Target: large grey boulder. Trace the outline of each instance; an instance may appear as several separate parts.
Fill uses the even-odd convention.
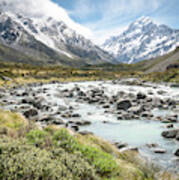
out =
[[[117,109],[120,110],[127,110],[132,107],[132,105],[131,101],[127,100],[123,100],[117,103]]]

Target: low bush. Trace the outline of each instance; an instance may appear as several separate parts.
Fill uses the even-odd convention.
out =
[[[65,151],[73,153],[75,152],[79,152],[82,154],[83,158],[87,160],[89,164],[91,164],[95,169],[97,174],[98,174],[101,176],[105,176],[110,177],[114,175],[116,175],[118,166],[113,157],[113,156],[105,152],[98,148],[81,144],[72,136],[69,133],[66,129],[61,129],[57,131],[56,131],[53,136],[53,141],[60,147],[64,149],[65,149]]]
[[[51,140],[50,136],[49,136],[48,132],[42,130],[34,129],[36,130],[32,130],[28,133],[27,133],[26,137],[29,144],[30,143],[36,145],[37,147],[41,147],[46,145],[48,141],[49,143]]]
[[[1,146],[0,147],[0,179],[17,180],[21,179],[46,180],[58,180],[56,179],[65,180],[94,180],[99,178],[95,174],[95,172],[91,166],[86,162],[80,154],[70,154],[66,153],[63,149],[59,148],[51,149],[51,152],[44,149],[40,149],[35,147],[31,145],[27,145],[17,140],[12,140],[7,139],[7,140],[0,141]]]

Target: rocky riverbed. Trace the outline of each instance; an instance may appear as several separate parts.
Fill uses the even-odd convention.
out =
[[[124,79],[126,80],[88,82],[62,83],[53,82],[49,84],[32,84],[8,89],[0,88],[0,103],[1,109],[5,109],[22,113],[25,117],[31,121],[34,121],[42,127],[51,124],[68,127],[83,134],[89,133],[93,133],[109,140],[117,146],[121,152],[129,148],[137,150],[151,161],[167,170],[171,170],[179,173],[179,98],[179,88],[164,84],[153,84],[145,82],[142,82],[136,79]]]

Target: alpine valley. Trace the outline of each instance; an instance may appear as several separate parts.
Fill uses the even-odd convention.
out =
[[[146,12],[146,8],[140,8],[139,3],[146,4],[146,0],[122,0],[91,0],[92,4],[97,7],[97,15],[88,5],[88,0],[60,0],[0,0],[0,180],[143,180],[179,180],[179,30],[175,30],[165,25],[160,25],[147,17],[141,17],[129,25],[123,33],[109,39],[102,45],[94,44],[99,40],[112,30],[114,22],[110,25],[105,21],[104,26],[96,19],[99,11],[105,12],[106,19],[120,19],[112,17],[116,12],[115,8],[109,8],[111,2],[123,9],[120,4],[126,4],[125,13],[135,11],[134,6],[141,12]],[[79,21],[71,15],[70,9],[74,2],[77,8],[74,12],[85,18],[88,14],[85,7],[92,13],[92,22],[98,23],[99,29],[90,23]],[[80,7],[79,2],[86,3],[84,8]],[[61,7],[61,3],[68,4],[68,8]],[[107,7],[102,8],[106,1]],[[150,0],[147,4],[156,1]],[[102,3],[99,8],[97,3]],[[115,24],[119,27],[123,24]],[[166,0],[167,5],[171,2]]]

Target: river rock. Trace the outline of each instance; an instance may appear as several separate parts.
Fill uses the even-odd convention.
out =
[[[27,118],[37,116],[38,115],[38,111],[35,109],[31,109],[29,110],[28,110],[24,112],[24,116]]]
[[[149,112],[143,112],[141,115],[141,117],[146,118],[152,118],[153,116],[153,114]]]
[[[175,156],[179,156],[179,150],[178,148],[174,154]]]
[[[73,118],[77,118],[81,117],[81,115],[77,113],[73,114],[70,116]]]
[[[174,125],[173,124],[169,124],[165,127],[169,129],[174,127]]]
[[[128,100],[123,100],[117,103],[117,110],[128,110],[131,106],[132,108],[132,103]]]
[[[163,90],[160,90],[156,92],[160,95],[163,95],[167,93],[167,92]]]
[[[151,144],[147,144],[145,145],[149,148],[155,148],[159,146],[158,144],[153,143]]]
[[[111,106],[107,104],[102,107],[105,109],[109,109],[110,107]]]
[[[78,133],[85,136],[86,135],[93,135],[93,133],[89,131],[85,131],[87,130],[83,131],[81,131]]]
[[[79,91],[77,95],[82,97],[86,97],[87,96],[86,93],[82,92],[84,91]]]
[[[178,83],[174,84],[171,84],[170,87],[172,87],[179,88],[179,83],[177,84]]]
[[[176,123],[178,120],[178,115],[172,115],[174,116],[170,116],[166,117],[167,119],[168,120],[173,123]]]
[[[163,119],[165,120],[159,119],[157,119],[162,121],[160,122],[167,124],[171,123],[171,121],[169,120]]]
[[[34,103],[34,99],[30,97],[28,97],[23,99],[22,98],[21,103],[26,104],[33,104]]]
[[[176,140],[179,141],[179,131],[176,136]]]
[[[67,109],[67,107],[62,105],[58,105],[58,111],[66,111]]]
[[[137,99],[145,99],[147,97],[144,93],[140,92],[137,94]]]
[[[158,148],[153,150],[155,154],[156,153],[159,154],[163,154],[167,152],[165,149]]]
[[[79,131],[79,127],[76,125],[72,125],[69,127],[75,131]]]
[[[90,121],[84,120],[71,120],[67,123],[74,124],[80,126],[90,125],[92,123]]]
[[[113,144],[119,149],[121,149],[127,147],[129,145],[127,143],[123,143],[117,142]]]
[[[162,132],[162,136],[166,138],[176,138],[176,137],[179,132],[178,128],[176,131],[176,129],[174,130],[166,131]]]
[[[123,148],[119,151],[121,152],[125,152],[130,151],[139,152],[139,151],[138,147],[124,147],[126,148]]]
[[[56,118],[54,118],[51,123],[51,124],[60,125],[64,125],[65,123],[62,119]]]
[[[138,115],[145,110],[143,106],[136,106],[129,108],[128,111]]]
[[[71,118],[71,114],[69,113],[64,113],[66,114],[62,114],[61,117],[66,118]]]

